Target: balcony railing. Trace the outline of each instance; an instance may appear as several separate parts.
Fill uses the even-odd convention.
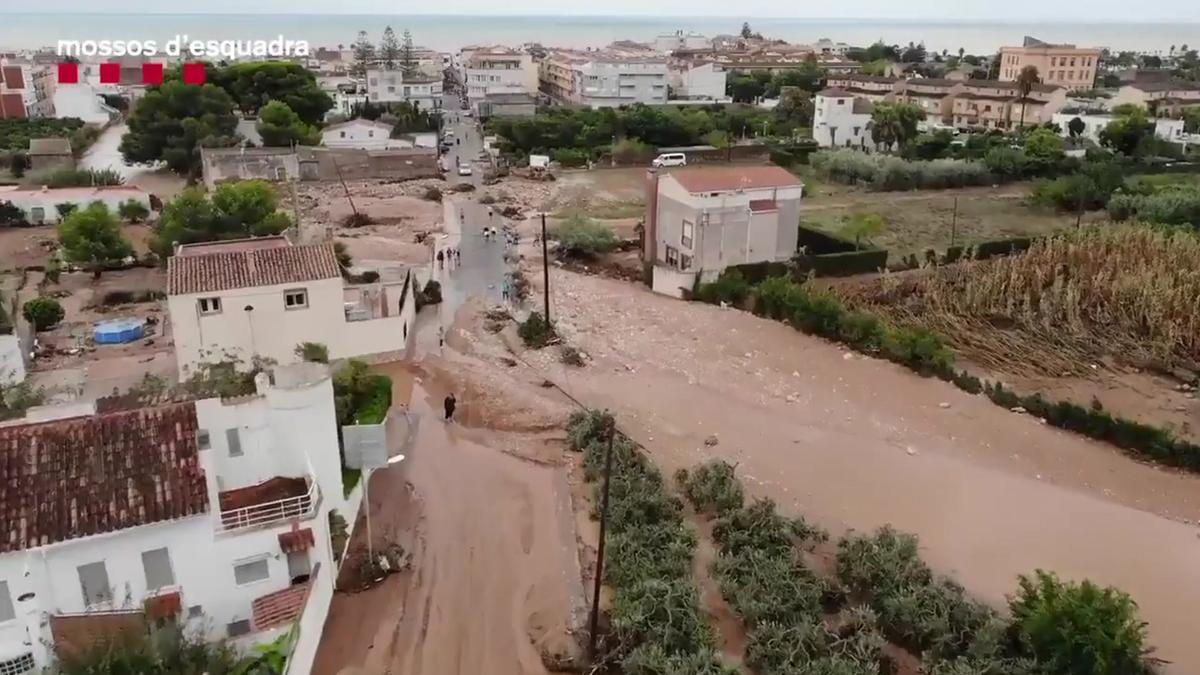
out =
[[[227,532],[280,523],[295,519],[304,520],[315,516],[320,500],[320,493],[316,482],[309,479],[307,492],[304,494],[234,509],[222,510],[221,515],[221,529]]]

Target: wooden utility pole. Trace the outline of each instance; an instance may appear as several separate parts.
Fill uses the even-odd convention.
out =
[[[615,434],[615,419],[608,417],[608,440],[605,458],[600,516],[599,537],[596,569],[594,583],[590,620],[588,657],[590,661],[595,662],[598,635],[597,630],[599,611],[600,588],[603,576],[606,525],[609,500],[609,492],[612,463],[613,446]]]
[[[350,206],[354,215],[357,216],[358,213],[341,171],[335,157],[331,153],[330,158],[333,164]]]
[[[548,326],[550,322],[550,297],[549,284],[548,261],[548,250],[546,224],[546,215],[544,211],[541,215],[541,230],[543,261],[544,308],[544,317]]]

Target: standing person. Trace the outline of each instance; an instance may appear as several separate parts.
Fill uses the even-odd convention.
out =
[[[460,265],[461,263],[461,250],[459,249],[455,249],[455,259],[456,265]]]
[[[456,399],[453,393],[451,393],[445,397],[444,402],[445,420],[450,421],[454,413],[456,406]]]
[[[436,257],[438,269],[441,270],[443,269],[444,255],[443,250],[438,250]]]

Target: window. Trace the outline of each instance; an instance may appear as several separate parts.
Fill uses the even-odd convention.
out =
[[[845,99],[839,99],[841,98],[837,99],[837,105],[844,105],[845,101]]]
[[[295,551],[287,553],[288,572],[289,578],[293,584],[302,583],[308,579],[311,572],[311,566],[307,549],[300,551]]]
[[[159,548],[141,553],[147,587],[148,591],[156,591],[169,586],[173,586],[175,582],[167,548]]]
[[[230,638],[234,638],[251,633],[251,622],[247,619],[242,619],[227,624],[227,636]]]
[[[85,606],[90,607],[104,603],[112,602],[112,595],[104,561],[78,566],[77,571],[80,580],[83,598]]]
[[[6,581],[0,581],[0,623],[14,619],[16,615],[9,589]]]
[[[1072,57],[1069,64],[1072,68],[1073,67],[1076,65],[1076,59]]]
[[[276,180],[282,181],[287,180],[288,176],[286,167],[276,167],[275,172]]]
[[[682,225],[681,238],[680,242],[682,247],[688,249],[693,249],[694,225],[691,221],[683,220]]]
[[[374,136],[374,131],[372,130],[368,130],[368,137],[373,138]]]
[[[26,653],[19,656],[6,660],[0,662],[0,675],[18,675],[33,672],[36,667],[32,653]]]
[[[44,222],[45,215],[45,211],[43,207],[32,207],[30,211],[30,218],[33,223],[39,224]]]
[[[1056,65],[1056,57],[1051,56],[1053,57],[1050,57],[1050,66],[1052,66],[1052,67]]]
[[[386,91],[390,94],[394,94],[395,92],[395,87],[393,86],[388,86]]]
[[[1075,79],[1075,70],[1074,72],[1073,70],[1068,72],[1068,76],[1067,79],[1071,80]]]
[[[665,262],[669,265],[673,266],[678,264],[679,254],[678,250],[671,246],[666,246],[665,253]]]
[[[210,448],[210,436],[208,430],[201,429],[196,432],[196,440],[198,449],[205,450]]]
[[[339,133],[339,137],[341,138],[345,138],[346,136],[346,132],[344,131],[340,131]]]
[[[268,579],[269,575],[268,561],[266,557],[242,563],[234,566],[235,583],[240,586],[251,584]]]
[[[234,457],[242,456],[243,452],[240,441],[240,434],[238,428],[229,428],[225,430],[229,456]]]
[[[680,258],[680,270],[686,270],[690,269],[692,265],[693,257],[686,255],[682,255]]]
[[[203,613],[203,609],[201,605],[193,605],[188,607],[187,614],[189,619],[202,617]]]
[[[308,307],[306,290],[302,289],[285,290],[285,309],[298,309]]]
[[[369,86],[373,87],[378,85],[377,84],[377,78],[369,78]]]

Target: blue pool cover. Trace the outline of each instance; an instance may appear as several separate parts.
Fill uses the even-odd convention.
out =
[[[144,333],[144,323],[142,319],[132,318],[116,319],[99,322],[94,325],[94,341],[98,344],[113,344],[124,343],[136,340],[142,337]]]

